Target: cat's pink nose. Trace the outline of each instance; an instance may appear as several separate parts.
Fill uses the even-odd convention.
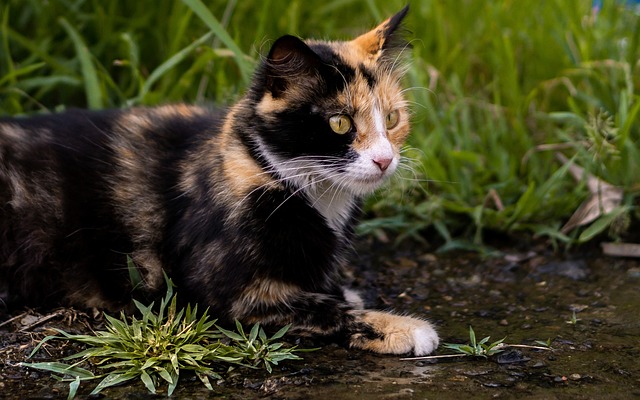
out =
[[[393,159],[391,158],[387,158],[382,157],[378,158],[374,158],[372,159],[373,163],[377,165],[382,172],[386,171]]]

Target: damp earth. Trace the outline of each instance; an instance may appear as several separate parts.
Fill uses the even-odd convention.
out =
[[[242,399],[253,398],[293,399],[393,399],[397,398],[440,399],[509,399],[632,399],[640,397],[640,260],[605,257],[597,248],[555,252],[543,245],[497,251],[484,255],[466,252],[434,253],[415,243],[395,247],[372,240],[361,242],[350,281],[372,307],[423,316],[435,323],[444,343],[464,343],[469,341],[469,326],[473,327],[478,339],[490,336],[489,342],[502,339],[509,344],[535,346],[540,342],[549,342],[550,349],[514,347],[490,357],[413,360],[401,360],[401,356],[383,356],[326,344],[318,351],[302,354],[304,361],[290,361],[276,367],[271,375],[261,370],[236,369],[214,385],[214,392],[208,391],[195,377],[183,376],[173,397],[187,399],[212,398]],[[49,374],[20,366],[38,342],[55,327],[74,332],[88,332],[101,318],[68,309],[52,311],[22,310],[3,315],[0,321],[0,398],[66,398],[69,384],[55,381]],[[77,398],[106,398],[139,399],[166,397],[166,387],[153,396],[139,383],[107,389],[96,396],[88,396],[93,387],[90,382],[82,384]],[[81,349],[74,344],[50,342],[36,357],[38,361],[58,359]],[[441,347],[437,355],[453,353]],[[317,344],[300,342],[302,348]]]

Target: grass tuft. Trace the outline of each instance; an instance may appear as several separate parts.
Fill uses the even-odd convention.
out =
[[[155,394],[159,386],[166,385],[169,397],[177,387],[181,373],[193,372],[209,390],[213,390],[210,379],[223,379],[221,373],[225,366],[239,366],[253,368],[264,368],[271,374],[273,366],[283,361],[302,359],[294,352],[305,351],[294,347],[284,347],[284,343],[279,341],[290,327],[285,326],[269,338],[261,326],[255,324],[247,336],[240,323],[236,322],[236,332],[218,328],[205,312],[198,316],[197,306],[178,309],[171,279],[167,279],[168,291],[155,312],[153,304],[146,306],[135,300],[135,305],[140,314],[140,318],[128,318],[122,313],[118,319],[105,314],[106,330],[90,335],[77,335],[58,330],[59,335],[47,336],[32,351],[30,358],[47,342],[54,339],[76,341],[89,346],[84,350],[63,359],[71,364],[55,362],[21,363],[25,366],[58,374],[58,379],[70,381],[69,399],[74,397],[81,381],[100,380],[91,393],[96,395],[106,388],[139,379],[151,393]],[[96,374],[79,366],[87,362],[103,373]]]

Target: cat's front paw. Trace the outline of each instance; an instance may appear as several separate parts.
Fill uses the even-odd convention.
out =
[[[349,312],[355,317],[357,328],[351,335],[349,345],[353,347],[368,350],[379,353],[392,354],[403,354],[412,352],[417,356],[430,354],[436,349],[439,343],[438,335],[432,325],[428,322],[417,318],[376,311],[363,310]]]

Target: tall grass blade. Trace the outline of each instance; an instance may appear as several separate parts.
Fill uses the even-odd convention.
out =
[[[194,12],[209,28],[215,36],[219,38],[225,46],[233,52],[235,56],[234,59],[238,67],[243,80],[246,85],[249,81],[253,67],[251,63],[247,61],[249,57],[243,53],[239,47],[229,35],[222,25],[205,5],[199,0],[182,0],[185,4],[191,8]]]
[[[152,72],[144,83],[137,97],[129,101],[129,105],[133,105],[142,102],[145,97],[150,91],[153,85],[164,75],[187,57],[194,49],[208,41],[212,35],[212,33],[207,33],[202,36],[172,56],[160,65]]]
[[[92,56],[89,50],[79,34],[69,23],[64,17],[60,17],[59,21],[71,39],[74,45],[76,53],[79,59],[84,83],[87,103],[89,108],[94,109],[102,109],[104,106],[97,71],[93,63]]]

